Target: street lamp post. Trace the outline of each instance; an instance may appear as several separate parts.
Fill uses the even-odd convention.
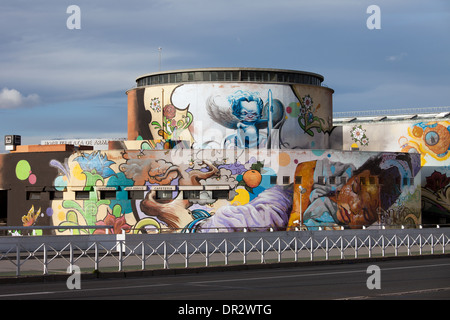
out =
[[[300,185],[299,184],[300,200],[299,198],[300,202],[300,213],[299,211],[300,219],[300,230],[301,230],[303,226],[303,222],[302,205],[302,193],[303,195],[306,191],[306,189],[304,188]]]

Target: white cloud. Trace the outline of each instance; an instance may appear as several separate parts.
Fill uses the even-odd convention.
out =
[[[33,106],[39,103],[40,99],[37,94],[32,94],[25,96],[18,91],[19,90],[13,89],[3,88],[0,93],[0,109],[8,109]]]
[[[397,55],[388,56],[386,59],[386,61],[391,62],[395,62],[400,61],[405,57],[407,56],[407,53],[403,53],[405,52],[401,53]]]

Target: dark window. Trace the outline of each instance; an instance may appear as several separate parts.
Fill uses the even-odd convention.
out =
[[[116,199],[116,191],[102,190],[104,191],[100,191],[100,199],[105,200],[112,199]]]
[[[27,200],[40,200],[41,198],[41,192],[33,191],[27,191]]]
[[[336,183],[336,177],[335,176],[331,176],[330,178],[329,176],[329,181],[330,185],[335,185]]]
[[[128,199],[132,200],[133,199],[144,199],[144,191],[142,190],[130,190],[132,191],[128,191]]]
[[[288,176],[283,176],[283,184],[289,184],[290,182],[290,177]]]
[[[200,190],[183,190],[183,199],[200,199]]]
[[[91,192],[87,191],[76,191],[75,194],[75,199],[78,200],[88,200],[89,198],[89,193]]]
[[[318,179],[318,184],[323,185],[325,184],[325,177],[323,176],[319,176]]]
[[[228,199],[229,197],[229,190],[214,190],[212,196],[213,199]]]
[[[50,191],[50,195],[49,196],[50,200],[62,200],[63,198],[64,192],[60,191]]]
[[[277,184],[277,176],[276,175],[274,176],[270,176],[270,184]]]
[[[156,194],[156,198],[158,199],[167,200],[171,200],[172,198],[172,191],[170,190],[157,190]]]

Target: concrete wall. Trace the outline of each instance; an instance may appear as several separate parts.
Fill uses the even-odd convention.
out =
[[[344,152],[333,150],[309,150],[203,149],[141,150],[121,150],[48,153],[19,153],[4,155],[0,186],[8,191],[8,225],[47,225],[60,226],[113,225],[109,233],[133,232],[142,228],[150,232],[178,232],[182,231],[213,232],[218,228],[224,231],[241,231],[245,226],[249,231],[282,230],[305,226],[312,230],[320,226],[331,228],[372,226],[380,224],[391,226],[420,224],[422,220],[420,198],[420,158],[418,154],[366,152]],[[75,230],[82,234],[91,231]],[[300,186],[306,190],[300,194]],[[95,233],[106,232],[98,229]]]
[[[172,85],[156,85],[128,90],[128,140],[185,140],[196,149],[207,148],[221,149],[234,145],[251,148],[265,148],[269,143],[276,148],[297,148],[312,149],[329,147],[329,134],[332,128],[332,90],[324,87],[307,85],[291,85],[236,82],[234,83],[199,83]],[[271,126],[273,135],[267,135]],[[272,110],[271,116],[267,110]],[[248,139],[247,145],[244,136]],[[267,136],[271,136],[270,142]]]

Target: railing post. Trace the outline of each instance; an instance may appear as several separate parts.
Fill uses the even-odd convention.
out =
[[[73,251],[72,242],[70,242],[69,245],[69,273],[72,274],[73,274]]]
[[[247,256],[246,249],[246,241],[244,237],[243,241],[244,240],[243,246],[244,250],[243,257],[243,264],[246,264],[247,262],[247,258],[246,254]],[[245,230],[244,232],[246,232]]]
[[[96,240],[94,243],[94,267],[95,271],[99,271],[99,258],[98,247],[98,243]]]
[[[395,255],[396,257],[398,254],[398,247],[397,238],[397,234],[395,234],[394,237],[395,251],[394,249]]]
[[[208,240],[206,240],[205,245],[206,252],[205,257],[205,266],[208,267],[209,265],[209,251]]]
[[[263,238],[260,238],[261,244],[261,253],[260,262],[262,265],[265,261],[264,243],[264,242]]]
[[[329,259],[329,250],[328,252],[329,248],[328,250],[329,246],[328,241],[328,237],[325,238],[326,242],[326,261],[330,260]]]
[[[18,242],[16,245],[16,276],[20,276],[20,245]]]
[[[298,254],[298,243],[297,245],[298,238],[296,235],[294,238],[295,243],[294,246],[294,256],[295,262],[298,262],[299,255]]]
[[[163,241],[163,249],[164,265],[164,269],[168,269],[169,267],[168,263],[167,250],[167,246],[166,241]]]
[[[431,254],[434,254],[434,237],[432,233],[431,236]]]
[[[409,234],[407,234],[407,247],[408,245],[407,254],[408,256],[411,255],[410,244]]]
[[[279,237],[277,237],[278,243],[278,262],[281,262],[281,253],[282,255],[281,250],[281,241]]]
[[[185,241],[185,268],[188,268],[189,264],[189,256],[188,247],[188,243],[189,242]]]
[[[225,264],[227,267],[228,263],[228,242],[226,238],[225,240]]]
[[[44,258],[43,256],[44,264],[43,262],[44,267],[43,274],[46,275],[48,274],[48,265],[47,250],[46,245],[47,244],[43,243],[43,250]]]
[[[141,270],[145,270],[145,245],[143,240],[141,243]]]
[[[419,255],[422,255],[422,236],[423,235],[419,234]]]

